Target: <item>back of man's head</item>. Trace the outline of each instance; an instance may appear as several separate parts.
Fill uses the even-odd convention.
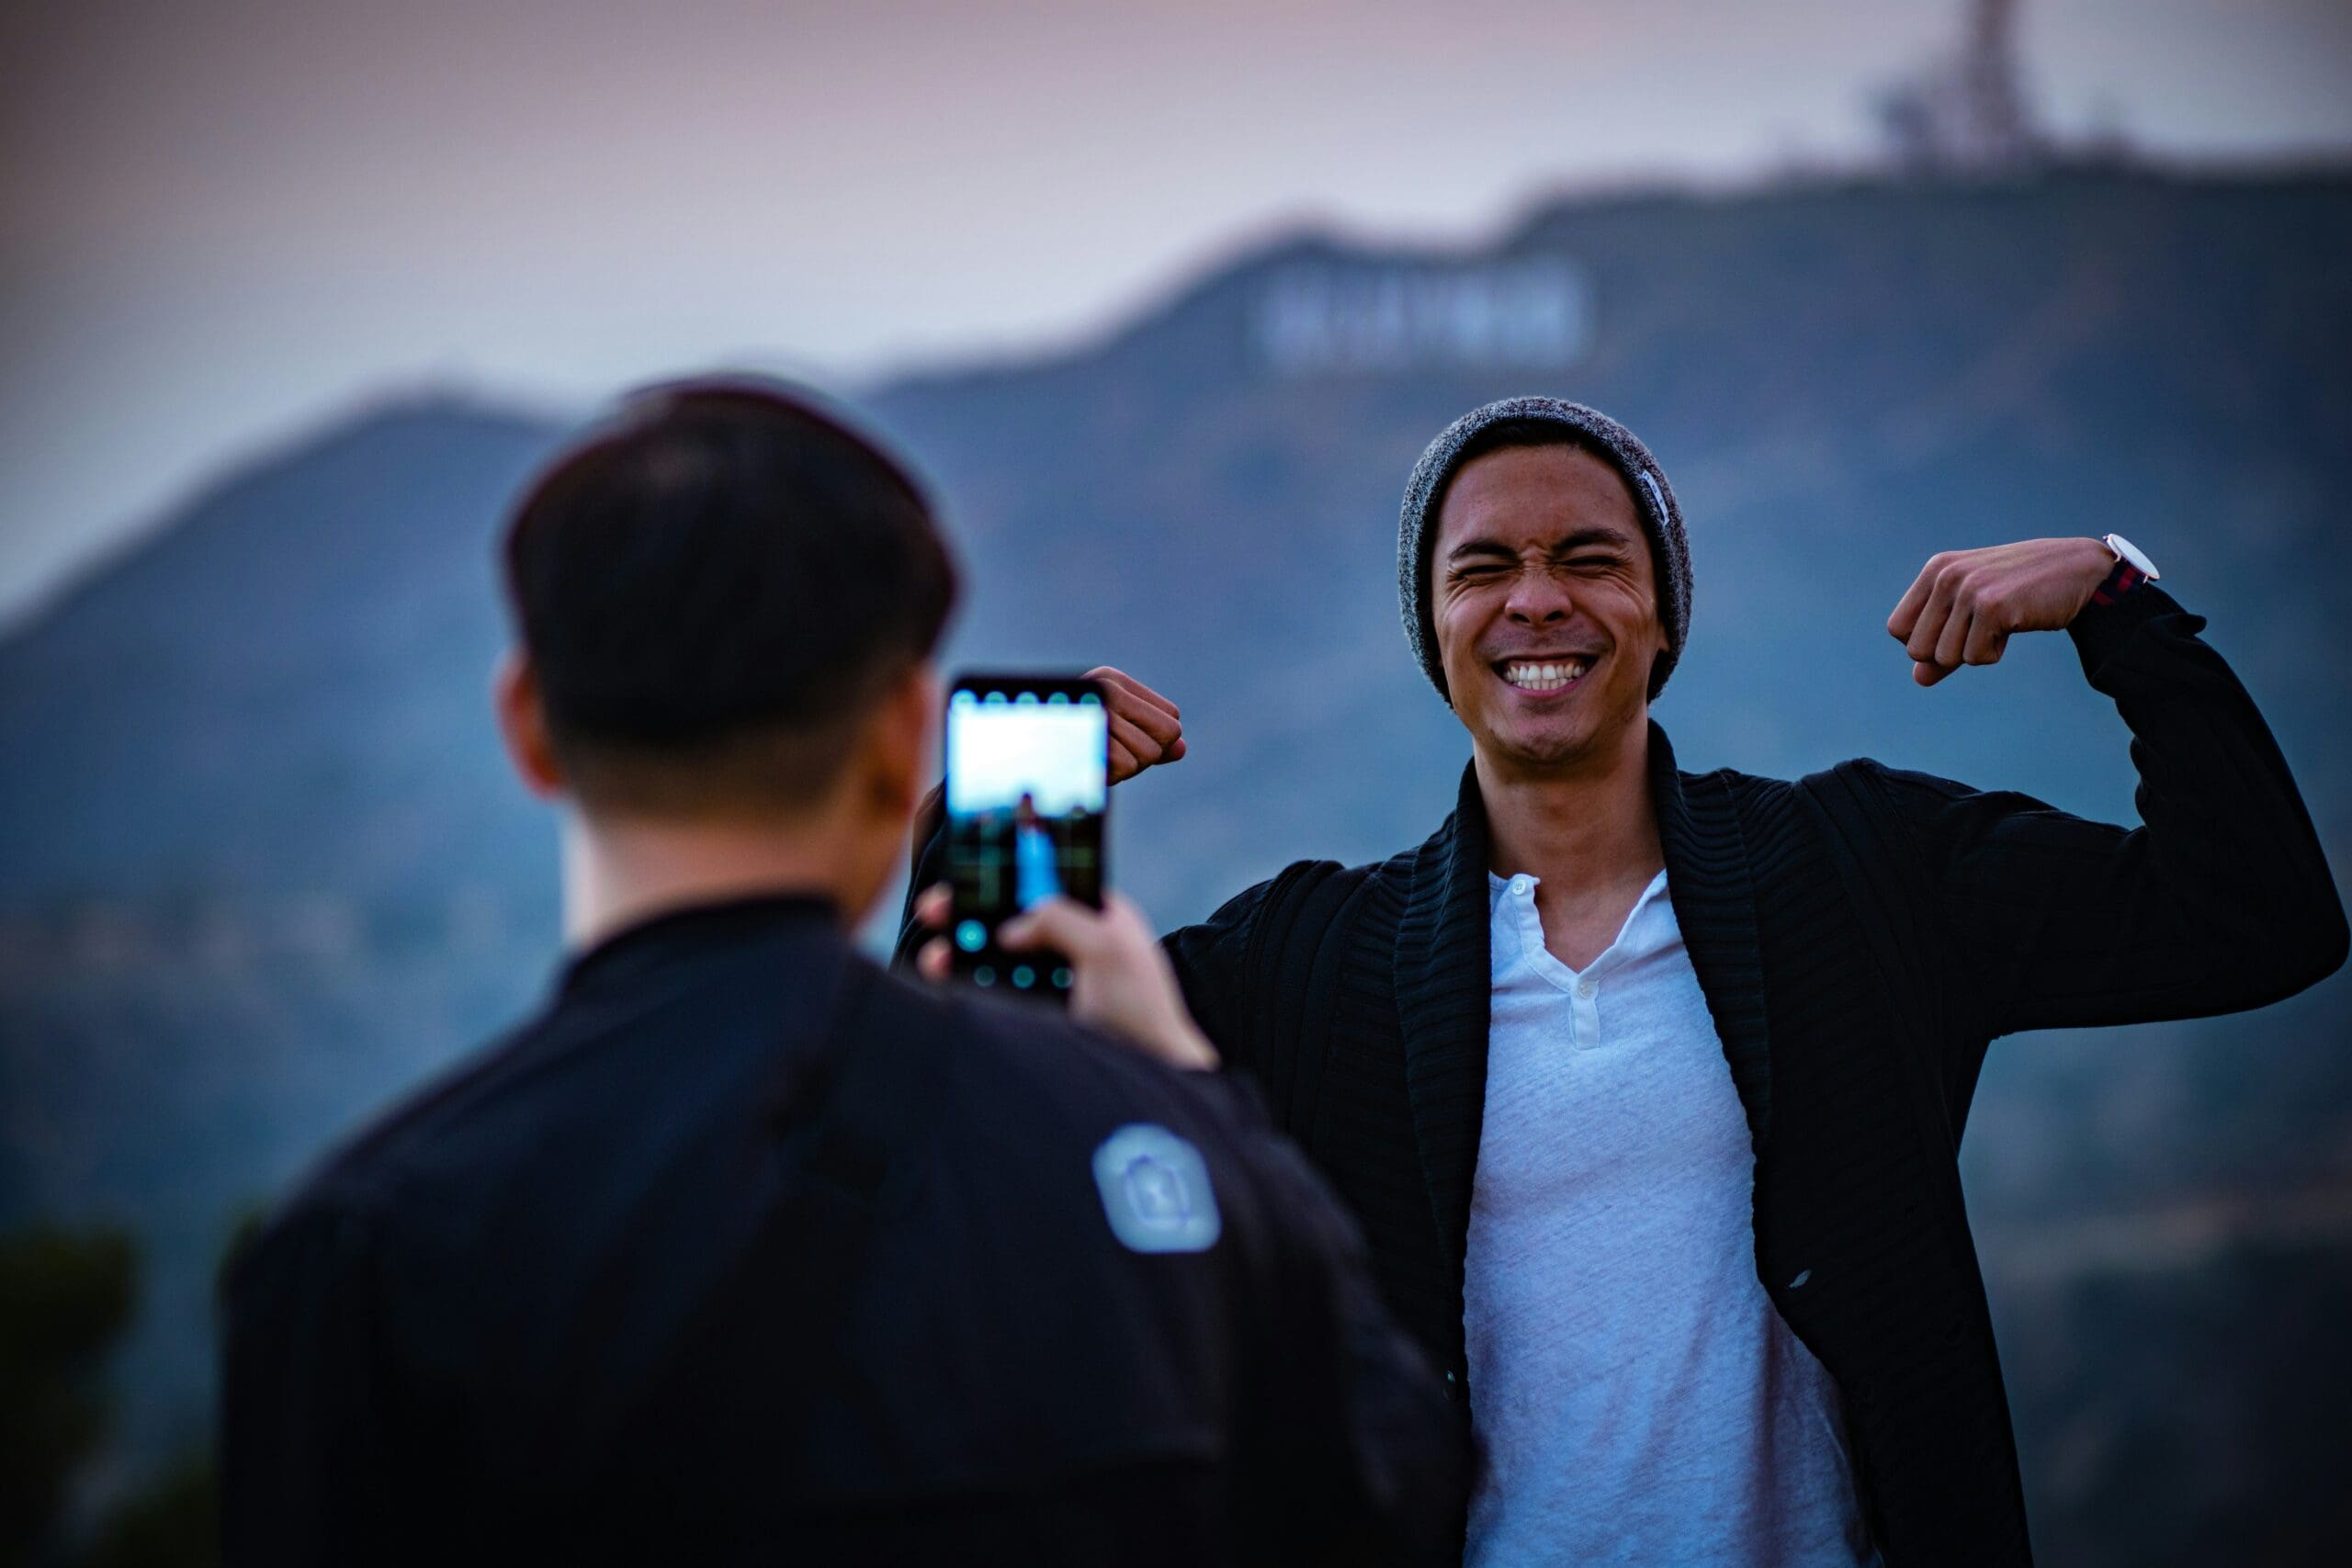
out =
[[[669,385],[639,395],[557,460],[520,502],[504,545],[506,588],[565,788],[587,811],[641,816],[704,816],[789,811],[821,800],[841,769],[861,716],[878,695],[931,657],[957,594],[956,576],[923,494],[897,462],[808,400],[758,380],[718,379]]]

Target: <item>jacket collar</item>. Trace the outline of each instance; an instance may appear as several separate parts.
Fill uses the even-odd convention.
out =
[[[1474,765],[1464,765],[1455,813],[1411,855],[1406,904],[1397,932],[1395,964],[1408,1084],[1421,1167],[1439,1234],[1458,1277],[1463,1261],[1484,1101],[1490,998],[1489,832]],[[1769,1032],[1750,866],[1726,769],[1698,776],[1678,771],[1668,737],[1653,717],[1648,726],[1648,775],[1676,917],[1748,1121],[1752,1148],[1761,1152],[1770,1119]]]

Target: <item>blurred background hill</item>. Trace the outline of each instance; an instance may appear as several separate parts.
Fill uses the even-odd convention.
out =
[[[1112,663],[1182,706],[1191,754],[1114,796],[1111,872],[1165,927],[1305,855],[1362,861],[1419,840],[1450,810],[1466,745],[1408,657],[1397,626],[1394,520],[1404,477],[1425,441],[1457,413],[1494,396],[1542,390],[1593,402],[1630,423],[1671,475],[1690,524],[1696,584],[1690,649],[1657,710],[1683,765],[1793,776],[1849,755],[2025,791],[2054,807],[2130,824],[2134,776],[2120,720],[2059,635],[2013,643],[1993,668],[1921,690],[1885,616],[1929,554],[1940,549],[2117,529],[2143,546],[2261,705],[2301,784],[2341,883],[2352,860],[2352,647],[2335,586],[2352,559],[2340,498],[2352,492],[2352,155],[2196,157],[2135,150],[2078,112],[2058,127],[2034,107],[2003,0],[1976,0],[1956,36],[1869,98],[1868,156],[1784,156],[1736,177],[1574,179],[1473,239],[1374,236],[1334,220],[1224,224],[1248,236],[1077,333],[1012,332],[915,371],[813,376],[930,477],[969,576],[952,663],[1080,668]],[[529,1009],[558,964],[555,832],[506,773],[487,711],[488,675],[504,640],[493,551],[515,489],[578,423],[585,400],[486,391],[454,369],[237,428],[290,430],[139,526],[110,518],[103,554],[0,616],[0,1325],[32,1325],[62,1349],[0,1356],[0,1516],[40,1493],[66,1529],[0,1517],[0,1563],[80,1538],[108,1561],[189,1562],[203,1511],[213,1274],[224,1246],[330,1141]],[[2042,1560],[2060,1563],[2329,1562],[2352,1559],[2352,977],[2245,1016],[2004,1039],[1994,1051],[1962,1158]],[[130,304],[51,360],[21,361],[0,398],[1,565],[28,559],[60,498],[129,493],[107,472],[221,422],[183,406],[77,402],[22,367],[119,361],[232,395],[214,336],[148,334]],[[803,339],[832,330],[816,319],[879,299],[874,321],[947,314],[990,217],[961,190],[922,188],[919,243],[881,245],[854,182],[726,206],[808,225]],[[1099,206],[1036,197],[1006,263],[1043,296],[1108,266],[1091,239],[1253,176],[1179,104],[1195,147],[1089,187]],[[659,194],[707,190],[652,156],[614,159],[551,210],[623,212],[672,294],[741,284],[671,254],[765,264],[752,233]],[[1837,6],[1795,5],[1755,36],[1667,6],[1650,19],[1676,68],[1657,87],[1676,123],[1832,47]],[[671,336],[600,298],[595,331],[548,316],[593,350],[577,382],[700,368],[699,318]],[[1606,108],[1578,128],[1638,122],[1621,90],[1649,34],[1581,9],[1551,70]],[[0,342],[53,348],[38,319],[77,269],[1,223]],[[495,221],[433,255],[465,278],[537,289],[541,254]],[[463,194],[473,171],[447,150],[352,151],[288,185],[308,200],[354,171],[428,169]],[[2352,78],[2352,67],[2278,47],[2228,112]],[[2265,23],[2178,25],[2191,0],[2157,7],[2180,38],[2335,38],[2288,0]],[[203,287],[236,270],[203,248],[239,227],[209,209],[160,254]],[[677,67],[696,103],[716,89],[737,113],[790,99],[697,56]],[[19,187],[98,231],[119,186],[85,171],[89,212],[0,161],[0,196]],[[1275,66],[1340,25],[1311,5],[1256,38]],[[375,329],[372,255],[314,309]],[[1036,37],[1003,24],[965,39],[1008,82]],[[289,209],[297,273],[339,233],[325,209]],[[985,142],[1013,93],[992,79],[953,123]],[[1556,82],[1504,74],[1505,120],[1557,99]],[[1158,134],[1145,88],[1086,122]],[[561,52],[591,36],[528,28],[481,46]],[[899,39],[831,39],[836,55],[899,69]],[[40,100],[0,46],[0,118]],[[1488,85],[1467,68],[1430,88],[1468,116]],[[365,29],[350,43],[352,81],[391,81]],[[948,160],[935,142],[891,152],[863,177]],[[436,128],[401,93],[382,100],[403,139]],[[827,279],[827,223],[842,227],[853,280]],[[276,156],[239,123],[223,166]],[[395,247],[387,218],[345,218],[368,246]],[[504,317],[454,312],[471,338],[500,341]],[[1170,70],[1220,38],[1167,34]],[[2221,109],[2181,135],[2230,145]]]

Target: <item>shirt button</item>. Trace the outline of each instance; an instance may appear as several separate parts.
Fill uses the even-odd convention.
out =
[[[1582,997],[1589,998],[1597,992],[1597,981],[1590,978],[1582,979],[1577,987],[1578,994]]]
[[[1512,892],[1518,895],[1524,895],[1529,892],[1532,886],[1532,880],[1523,874],[1515,875],[1511,878],[1510,886]]]

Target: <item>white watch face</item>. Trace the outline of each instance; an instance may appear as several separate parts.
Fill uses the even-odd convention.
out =
[[[2154,564],[2145,554],[2119,534],[2111,533],[2104,536],[2109,546],[2153,581],[2160,575]]]

